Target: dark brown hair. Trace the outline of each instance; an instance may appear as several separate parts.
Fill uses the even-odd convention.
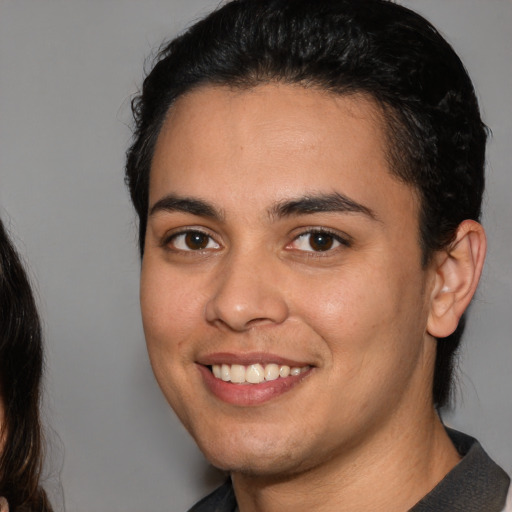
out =
[[[10,510],[20,512],[48,512],[52,510],[44,490],[39,487],[39,481],[42,463],[42,439],[39,409],[43,360],[42,334],[40,321],[31,288],[26,273],[1,221],[0,222],[0,396],[5,414],[0,420],[3,449],[0,455],[0,495],[6,498],[9,503]]]

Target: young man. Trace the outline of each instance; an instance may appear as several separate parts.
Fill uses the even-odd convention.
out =
[[[142,315],[151,363],[165,396],[208,459],[231,474],[230,482],[194,507],[194,511],[369,511],[425,510],[503,511],[510,478],[487,456],[476,440],[444,428],[436,411],[449,399],[453,357],[462,333],[464,313],[476,289],[485,257],[486,241],[480,218],[486,133],[469,78],[456,54],[428,22],[409,10],[384,0],[241,0],[228,3],[164,48],[135,105],[136,133],[127,161],[127,180],[140,221]]]

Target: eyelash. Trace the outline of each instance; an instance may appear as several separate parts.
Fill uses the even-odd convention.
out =
[[[212,248],[207,246],[213,241],[217,245],[214,249],[220,248],[220,244],[217,243],[211,235],[199,229],[187,229],[183,230],[169,235],[170,236],[165,237],[161,245],[169,250],[184,253],[190,252],[193,253],[201,253]],[[195,236],[199,235],[207,239],[207,243],[206,247],[202,247],[195,249],[190,248],[186,249],[176,247],[172,247],[172,243],[174,242],[180,237]]]
[[[352,242],[346,237],[340,236],[340,234],[325,228],[316,228],[301,232],[285,248],[299,252],[307,253],[310,257],[314,256],[319,257],[324,256],[341,246],[350,247]],[[161,245],[168,250],[183,253],[202,253],[212,249],[217,250],[222,246],[209,234],[199,229],[185,229],[165,237]],[[340,244],[334,247],[330,245],[324,250],[313,250],[297,249],[291,246],[301,239],[314,235],[321,235],[329,237],[330,241]],[[189,247],[188,249],[172,246],[180,237],[197,236],[206,237],[206,246],[195,249]],[[208,247],[213,242],[217,247]],[[311,239],[307,242],[311,248]],[[184,241],[185,245],[188,242]]]
[[[310,229],[297,235],[287,247],[288,247],[303,238],[311,237],[313,235],[321,235],[329,237],[333,241],[338,243],[340,245],[333,247],[329,246],[324,250],[305,250],[297,249],[298,251],[308,253],[308,256],[317,257],[327,256],[327,253],[333,252],[341,246],[347,247],[351,247],[351,242],[348,237],[343,237],[337,232],[324,228],[317,228],[315,229]],[[311,240],[309,239],[307,243],[311,246]]]

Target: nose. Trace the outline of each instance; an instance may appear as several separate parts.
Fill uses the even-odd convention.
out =
[[[255,254],[233,256],[226,261],[215,281],[211,296],[206,305],[205,315],[207,322],[221,326],[227,326],[230,330],[242,332],[261,325],[276,325],[285,321],[289,314],[289,310],[284,291],[280,285],[280,274],[278,266]]]

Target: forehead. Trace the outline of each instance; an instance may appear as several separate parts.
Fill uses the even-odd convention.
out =
[[[243,90],[212,86],[201,87],[179,98],[169,112],[156,144],[150,179],[150,204],[164,194],[175,193],[222,200],[226,209],[237,208],[243,205],[260,208],[270,201],[279,201],[295,195],[340,192],[364,204],[386,207],[397,193],[408,203],[415,200],[413,190],[399,181],[389,171],[386,130],[382,112],[375,102],[362,95],[342,96],[298,85],[266,84]]]

